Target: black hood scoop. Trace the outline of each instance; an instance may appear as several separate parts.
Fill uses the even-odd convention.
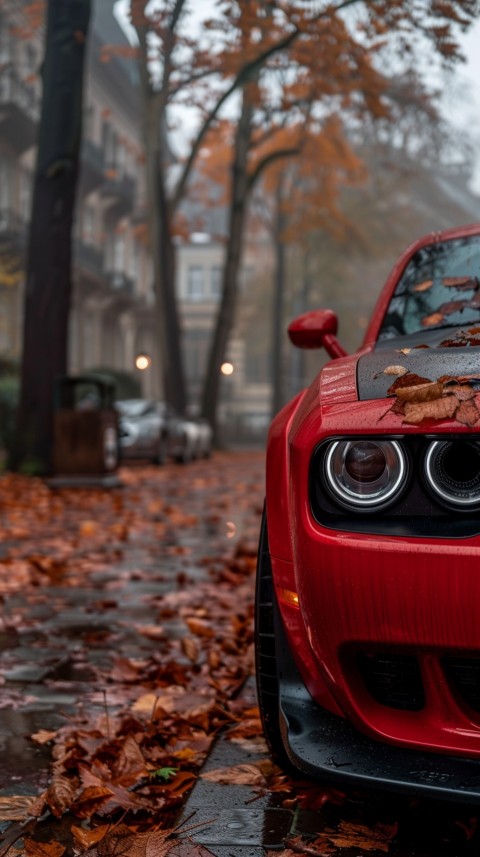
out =
[[[396,348],[379,347],[373,352],[359,358],[357,365],[357,383],[359,400],[371,400],[387,397],[387,391],[397,377],[395,374],[385,374],[384,370],[390,367],[402,367],[417,375],[434,381],[445,375],[459,376],[476,375],[480,378],[480,347],[446,347],[412,348],[407,354],[400,352],[400,347],[408,348],[408,342],[402,341],[402,345]]]

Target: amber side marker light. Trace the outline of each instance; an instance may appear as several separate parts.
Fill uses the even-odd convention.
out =
[[[299,600],[298,595],[296,592],[283,588],[279,588],[277,589],[279,599],[284,603],[298,607],[299,605]]]

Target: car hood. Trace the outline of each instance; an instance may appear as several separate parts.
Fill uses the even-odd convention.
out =
[[[480,375],[480,347],[467,344],[460,346],[462,330],[450,330],[431,331],[419,338],[418,334],[410,338],[405,336],[381,343],[371,352],[359,357],[357,363],[357,390],[359,400],[372,400],[386,397],[387,391],[395,379],[394,367],[401,367],[414,374],[433,381],[445,375],[457,376]],[[449,340],[452,345],[445,347],[439,344]],[[386,371],[390,366],[393,371]]]

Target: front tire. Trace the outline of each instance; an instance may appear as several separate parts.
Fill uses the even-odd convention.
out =
[[[255,609],[255,650],[257,695],[260,714],[264,735],[273,758],[286,772],[292,772],[293,767],[284,748],[280,725],[279,702],[279,688],[274,615],[275,611],[275,599],[268,541],[266,510],[264,509],[261,526],[257,562]]]
[[[165,436],[161,436],[158,441],[156,453],[154,459],[154,463],[160,466],[161,465],[165,464],[167,457],[167,444]]]

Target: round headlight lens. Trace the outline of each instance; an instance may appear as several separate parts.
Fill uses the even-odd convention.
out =
[[[425,459],[425,474],[427,483],[436,496],[447,506],[466,509],[475,509],[480,507],[480,443],[466,440],[455,440],[453,441],[435,441],[430,444]]]
[[[325,458],[325,474],[327,485],[335,500],[347,508],[366,509],[377,508],[395,500],[406,481],[407,473],[407,463],[405,454],[398,442],[383,440],[351,440],[349,441],[335,441],[329,445]]]

